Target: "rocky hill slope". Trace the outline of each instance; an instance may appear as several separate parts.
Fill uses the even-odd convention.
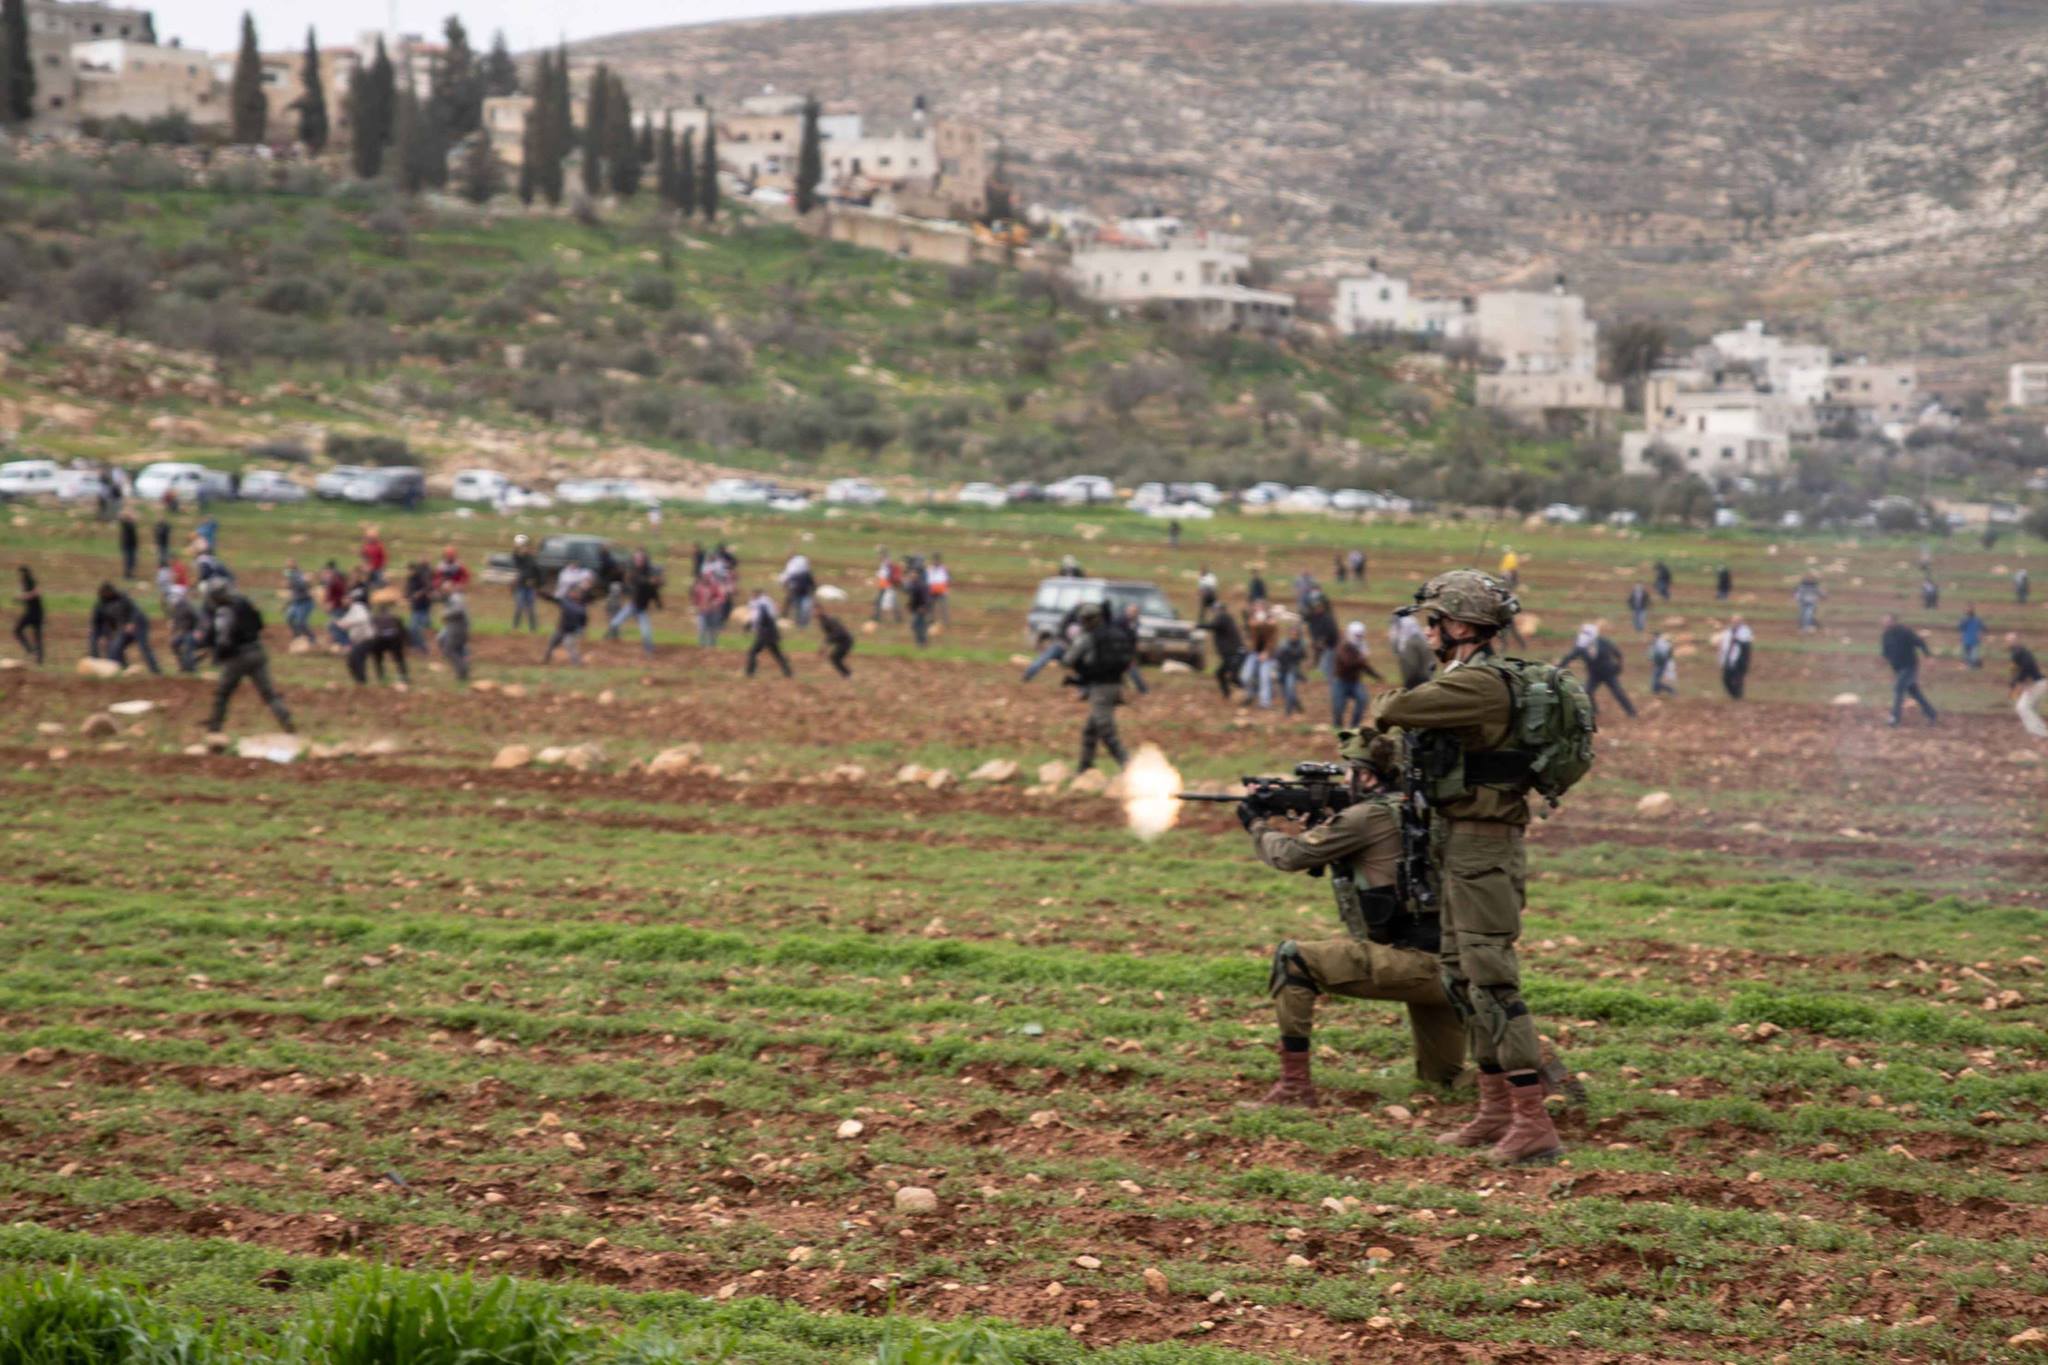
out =
[[[1644,3],[1385,5],[1018,5],[899,10],[656,30],[582,44],[577,54],[615,63],[650,97],[728,102],[769,82],[887,114],[924,92],[939,110],[981,120],[1003,138],[1025,197],[1125,212],[1148,204],[1253,232],[1285,266],[1358,265],[1371,255],[1440,289],[1462,290],[1571,272],[1606,314],[1650,311],[1706,329],[1758,311],[1804,326],[1846,349],[1933,358],[1937,375],[1986,381],[2001,361],[2048,350],[2048,281],[2041,246],[2048,205],[2048,6],[2033,0],[1656,0]]]

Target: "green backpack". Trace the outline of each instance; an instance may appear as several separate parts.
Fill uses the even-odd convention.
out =
[[[1597,728],[1589,694],[1571,671],[1542,661],[1502,658],[1490,664],[1509,683],[1512,699],[1512,747],[1529,755],[1528,785],[1553,805],[1590,771],[1594,760],[1593,736]]]

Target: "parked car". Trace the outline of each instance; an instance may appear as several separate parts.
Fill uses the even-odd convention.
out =
[[[1176,499],[1182,501],[1195,501],[1212,508],[1219,506],[1226,500],[1215,484],[1205,481],[1195,481],[1186,484],[1184,493],[1177,494]]]
[[[483,469],[460,470],[453,478],[450,495],[457,501],[496,503],[505,489],[513,485],[510,477],[496,471]]]
[[[1070,476],[1047,486],[1044,495],[1050,500],[1064,504],[1089,504],[1114,501],[1115,485],[1104,476],[1082,474]]]
[[[624,566],[630,553],[615,542],[600,536],[584,534],[559,534],[545,537],[534,554],[540,570],[550,579],[571,562],[596,571],[599,565],[601,550],[609,548],[615,560]],[[509,552],[493,554],[487,561],[482,577],[485,582],[500,584],[513,582],[514,573],[513,558]]]
[[[1803,529],[1806,523],[1805,515],[1794,508],[1783,513],[1779,519],[1779,526],[1784,529],[1792,530]]]
[[[987,482],[970,482],[962,487],[954,496],[956,504],[989,508],[1000,508],[1006,506],[1010,500],[1010,494],[1000,487]]]
[[[134,487],[138,500],[159,501],[167,492],[174,493],[180,500],[227,499],[234,496],[234,483],[226,473],[189,462],[161,461],[145,466],[136,477]]]
[[[1331,496],[1330,508],[1339,511],[1350,512],[1380,510],[1383,506],[1383,500],[1380,495],[1369,490],[1348,488],[1335,491]]]
[[[1726,529],[1740,526],[1743,521],[1741,514],[1733,508],[1722,507],[1714,510],[1712,524],[1716,529]]]
[[[54,460],[35,459],[8,462],[0,465],[0,495],[17,498],[53,493],[56,488],[60,468]]]
[[[846,478],[833,481],[827,485],[824,496],[827,503],[860,506],[875,506],[887,501],[887,495],[880,487],[865,479],[857,478]]]
[[[1165,502],[1152,505],[1143,509],[1145,515],[1156,519],[1189,520],[1206,520],[1215,518],[1214,509],[1200,502],[1191,500],[1180,502]]]
[[[1119,614],[1127,604],[1135,603],[1139,610],[1138,660],[1152,665],[1167,659],[1182,661],[1199,671],[1203,665],[1203,637],[1194,624],[1175,613],[1162,592],[1151,582],[1092,578],[1056,577],[1043,580],[1027,614],[1026,632],[1035,647],[1042,647],[1061,627],[1069,610],[1084,602],[1102,602]]]
[[[1631,509],[1617,509],[1609,514],[1606,520],[1609,525],[1619,527],[1631,527],[1637,525],[1640,519],[1639,514]]]
[[[1139,485],[1128,501],[1129,509],[1143,511],[1170,501],[1166,485],[1160,482],[1149,481]]]
[[[705,489],[701,501],[716,505],[759,505],[767,502],[770,495],[769,485],[754,479],[727,477],[713,480]]]
[[[1576,525],[1584,522],[1587,514],[1585,508],[1576,505],[1560,502],[1547,505],[1542,511],[1541,516],[1547,522],[1554,525]]]
[[[612,502],[644,507],[658,504],[659,498],[648,486],[638,480],[617,478],[590,478],[563,481],[556,486],[555,495],[562,503],[574,505],[591,505]]]
[[[424,475],[419,469],[408,466],[384,466],[366,470],[343,486],[342,497],[347,501],[358,504],[387,504],[415,508],[427,496]]]
[[[305,501],[309,495],[306,489],[279,471],[258,469],[246,472],[241,478],[238,495],[245,500],[276,503]]]
[[[52,491],[60,501],[87,502],[96,501],[104,492],[106,485],[102,470],[74,466],[59,470],[55,486]]]
[[[1261,481],[1240,492],[1239,499],[1242,504],[1248,506],[1262,507],[1274,505],[1293,491],[1291,487],[1283,483],[1272,481]]]
[[[507,484],[499,492],[494,500],[495,507],[500,513],[519,510],[538,510],[552,508],[556,500],[549,494],[533,490],[518,484]]]
[[[770,510],[781,512],[801,512],[809,509],[812,501],[810,495],[803,490],[770,485],[765,505]]]
[[[1046,490],[1040,485],[1031,481],[1018,481],[1008,485],[1005,491],[1008,501],[1024,503],[1044,501],[1047,497]]]
[[[1279,505],[1282,509],[1293,512],[1324,512],[1330,510],[1332,503],[1331,493],[1319,486],[1301,486],[1292,489],[1279,500]]]
[[[313,490],[316,497],[337,500],[343,498],[343,491],[350,482],[370,472],[369,467],[350,465],[339,465],[318,475],[314,481]]]

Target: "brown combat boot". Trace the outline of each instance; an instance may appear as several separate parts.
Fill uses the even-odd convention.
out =
[[[1485,1146],[1502,1138],[1509,1130],[1513,1113],[1509,1093],[1512,1088],[1504,1073],[1477,1072],[1479,1108],[1468,1122],[1456,1130],[1438,1135],[1436,1141],[1442,1145],[1466,1148]]]
[[[1517,1086],[1509,1084],[1512,1119],[1510,1126],[1488,1153],[1488,1159],[1496,1164],[1507,1165],[1552,1161],[1563,1153],[1563,1145],[1544,1104],[1544,1088],[1539,1084]]]
[[[1280,1078],[1263,1097],[1261,1103],[1268,1106],[1285,1105],[1309,1108],[1319,1107],[1319,1098],[1311,1080],[1310,1055],[1307,1051],[1294,1052],[1282,1048],[1279,1052],[1281,1071]]]

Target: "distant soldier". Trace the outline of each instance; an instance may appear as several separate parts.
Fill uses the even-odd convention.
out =
[[[136,567],[139,548],[139,528],[135,512],[132,507],[124,506],[119,514],[118,527],[118,542],[123,567],[122,578],[133,581],[136,577]]]
[[[850,678],[851,674],[845,663],[845,659],[854,647],[854,637],[844,624],[836,617],[820,609],[815,616],[821,636],[821,652],[826,654],[828,662],[841,677]]]
[[[442,626],[437,638],[438,647],[459,681],[467,683],[470,670],[470,625],[467,611],[466,594],[457,587],[444,588]]]
[[[516,630],[523,618],[530,632],[537,631],[537,599],[543,584],[542,572],[528,536],[520,534],[514,537],[512,594],[515,608],[511,627]]]
[[[1451,1004],[1438,966],[1439,926],[1437,914],[1402,894],[1399,873],[1402,844],[1397,798],[1386,794],[1400,776],[1400,750],[1395,738],[1346,729],[1338,734],[1339,751],[1350,767],[1353,793],[1362,798],[1327,822],[1296,835],[1274,828],[1269,814],[1250,801],[1237,807],[1260,861],[1282,872],[1327,873],[1346,935],[1307,942],[1283,941],[1275,951],[1268,986],[1276,1007],[1281,1075],[1262,1102],[1313,1107],[1319,1102],[1311,1074],[1311,1036],[1317,995],[1405,1002],[1414,1043],[1416,1075],[1423,1081],[1449,1085],[1464,1068],[1466,1028]]]
[[[1081,688],[1088,706],[1088,716],[1082,732],[1078,770],[1084,772],[1093,766],[1098,743],[1123,767],[1129,759],[1117,731],[1115,708],[1122,704],[1122,682],[1135,657],[1135,642],[1119,623],[1107,618],[1101,604],[1092,602],[1082,605],[1078,615],[1081,632],[1068,647],[1061,662],[1069,672],[1069,682]]]
[[[1441,669],[1429,682],[1382,697],[1372,718],[1376,729],[1405,728],[1439,831],[1433,862],[1439,879],[1443,940],[1440,958],[1448,995],[1467,1020],[1469,1046],[1480,1070],[1478,1111],[1464,1126],[1439,1138],[1446,1146],[1491,1147],[1490,1158],[1501,1163],[1547,1160],[1562,1152],[1562,1144],[1543,1103],[1541,1042],[1521,992],[1518,953],[1525,898],[1524,833],[1530,817],[1529,796],[1540,789],[1552,801],[1586,772],[1592,760],[1590,707],[1570,672],[1497,655],[1493,642],[1520,606],[1502,583],[1475,570],[1456,570],[1429,580],[1406,611],[1420,616]],[[1527,705],[1539,687],[1547,703],[1539,710]]]
[[[2008,694],[2014,699],[2018,717],[2029,735],[2037,739],[2048,739],[2048,723],[2040,714],[2040,704],[2048,689],[2048,680],[2034,654],[2022,644],[2017,633],[2008,633],[2004,638],[2009,650],[2012,668]]]
[[[291,715],[273,684],[268,669],[267,654],[260,640],[264,624],[260,611],[226,581],[215,577],[200,584],[200,597],[211,617],[211,635],[214,657],[222,668],[205,729],[217,733],[224,725],[230,698],[244,679],[249,679],[286,733],[295,731]]]

